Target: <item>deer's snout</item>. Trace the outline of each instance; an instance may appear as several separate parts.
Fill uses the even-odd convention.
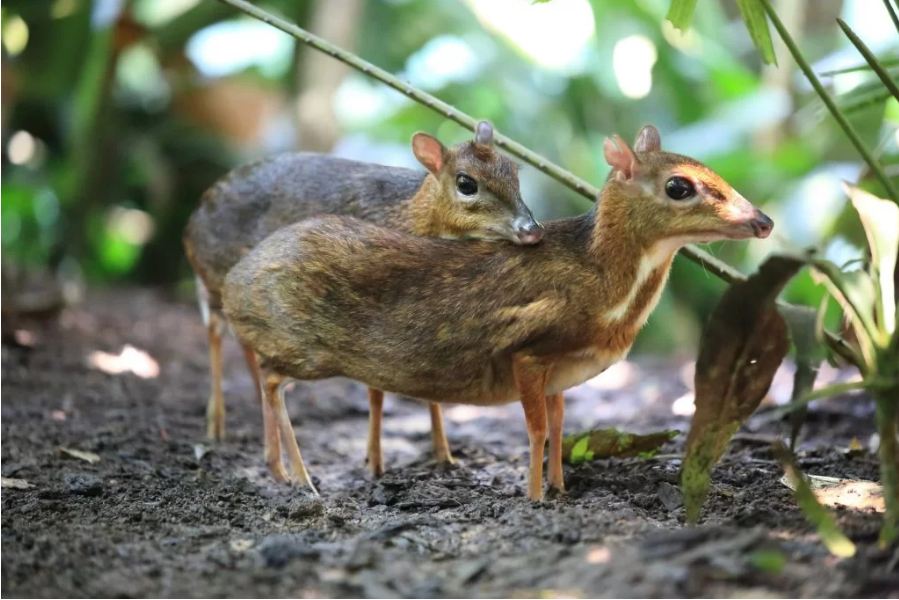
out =
[[[544,227],[532,218],[516,220],[514,224],[515,233],[520,244],[527,245],[535,244],[541,241],[544,234]]]
[[[773,228],[774,224],[773,220],[761,211],[757,210],[754,217],[750,222],[755,237],[762,239],[767,238],[770,234]]]

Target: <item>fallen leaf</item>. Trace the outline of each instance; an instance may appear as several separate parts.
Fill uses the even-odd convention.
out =
[[[675,430],[665,431],[642,435],[620,431],[615,428],[592,430],[563,437],[562,447],[563,463],[576,464],[596,459],[615,457],[633,457],[650,458],[656,454],[660,447],[677,436],[680,432]]]
[[[23,489],[27,489],[35,486],[23,479],[1,477],[0,480],[0,487],[4,488]]]
[[[681,474],[687,521],[692,524],[697,521],[709,488],[711,469],[724,452],[729,441],[743,423],[758,407],[768,390],[775,374],[789,347],[786,323],[775,305],[776,297],[787,282],[806,262],[801,258],[782,255],[775,255],[766,260],[757,271],[745,281],[732,284],[717,305],[704,329],[695,374],[695,410],[686,444],[686,452]]]
[[[195,457],[198,462],[202,460],[204,456],[210,452],[210,448],[201,443],[197,443],[193,446]]]
[[[239,539],[231,541],[230,546],[233,551],[238,552],[245,552],[253,547],[253,541],[248,539]]]
[[[815,526],[822,541],[831,553],[840,557],[852,557],[855,553],[855,545],[841,532],[833,518],[819,501],[809,480],[801,473],[796,465],[792,455],[781,443],[775,443],[774,452],[783,467],[790,488],[794,490],[795,497],[800,509],[809,521]]]
[[[815,496],[821,504],[832,507],[843,506],[860,510],[873,510],[880,513],[885,512],[885,506],[882,486],[878,483],[870,481],[845,479],[807,474],[806,477],[810,487]],[[796,487],[787,475],[781,478],[781,483],[795,491]]]
[[[58,449],[60,456],[66,456],[79,459],[87,462],[91,464],[97,463],[100,459],[100,456],[94,453],[65,447],[62,447]]]

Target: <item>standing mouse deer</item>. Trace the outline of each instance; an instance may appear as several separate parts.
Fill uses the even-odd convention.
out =
[[[221,338],[222,331],[221,292],[227,272],[250,250],[277,229],[317,214],[347,215],[420,236],[510,241],[517,244],[539,243],[544,232],[520,197],[517,165],[494,149],[492,125],[484,120],[477,125],[474,140],[448,148],[431,136],[420,132],[412,138],[413,153],[428,172],[351,161],[321,154],[294,153],[275,156],[235,169],[206,192],[201,203],[189,221],[184,237],[186,253],[197,278],[198,296],[207,327],[210,352],[211,393],[207,413],[207,434],[216,441],[224,437],[225,412],[222,389]],[[371,411],[367,461],[375,476],[383,472],[380,439],[383,390],[369,388]],[[432,438],[437,462],[452,462],[439,405],[431,403]],[[260,384],[253,350],[244,345],[243,352],[258,389]],[[270,418],[266,406],[263,402],[264,418]],[[283,473],[275,473],[277,479],[287,479]]]
[[[429,401],[494,405],[521,399],[530,440],[529,499],[542,500],[543,456],[548,424],[549,449],[548,478],[551,487],[564,490],[561,462],[563,390],[588,380],[625,356],[661,295],[675,252],[687,243],[768,236],[774,223],[711,170],[691,158],[661,151],[659,132],[649,125],[640,132],[633,151],[618,136],[605,140],[604,155],[612,169],[594,210],[578,217],[547,222],[544,243],[529,247],[420,238],[348,218],[320,216],[285,228],[271,235],[229,272],[224,289],[224,310],[237,336],[260,356],[266,395],[283,439],[290,445],[291,475],[297,483],[309,481],[279,390],[284,378],[312,380],[344,375],[377,388]],[[273,426],[265,435],[279,435]]]

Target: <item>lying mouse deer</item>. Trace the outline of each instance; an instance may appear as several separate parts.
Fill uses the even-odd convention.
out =
[[[519,244],[535,244],[541,239],[544,232],[520,197],[517,165],[493,148],[493,127],[484,120],[477,125],[475,139],[447,149],[437,139],[420,132],[412,138],[413,153],[428,172],[351,161],[320,154],[294,153],[269,158],[238,168],[208,190],[183,235],[186,252],[197,278],[198,294],[209,337],[211,393],[207,413],[207,432],[210,439],[221,440],[224,435],[225,410],[222,391],[221,336],[221,292],[227,272],[254,246],[281,227],[318,214],[347,215],[421,236],[510,241]],[[384,472],[380,443],[383,390],[369,388],[371,411],[367,461],[375,476]],[[437,462],[452,462],[439,405],[431,403],[432,439]],[[244,354],[258,388],[260,383],[253,351],[244,345]],[[273,472],[276,479],[286,481],[288,476],[276,466]],[[280,446],[267,448],[267,455],[280,455]],[[262,401],[264,419],[273,418]],[[266,439],[267,443],[278,443],[276,437]]]
[[[624,357],[659,299],[676,251],[687,243],[769,236],[774,223],[707,167],[690,158],[661,151],[659,132],[649,125],[640,132],[633,151],[617,136],[605,141],[603,154],[613,169],[601,191],[600,201],[589,214],[547,223],[544,243],[530,247],[419,238],[348,218],[318,217],[284,228],[266,239],[229,272],[224,289],[224,310],[237,335],[260,356],[266,395],[284,440],[288,440],[291,473],[297,482],[311,484],[280,394],[281,384],[289,377],[306,381],[344,375],[377,388],[429,401],[495,405],[521,399],[531,444],[528,498],[542,500],[543,455],[549,422],[548,485],[564,490],[561,460],[563,390],[589,379]]]

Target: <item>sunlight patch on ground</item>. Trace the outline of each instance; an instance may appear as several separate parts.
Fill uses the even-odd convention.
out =
[[[131,373],[142,378],[156,378],[159,374],[159,366],[156,360],[146,352],[126,344],[118,355],[97,351],[91,352],[88,358],[89,367],[114,375],[126,373]]]

